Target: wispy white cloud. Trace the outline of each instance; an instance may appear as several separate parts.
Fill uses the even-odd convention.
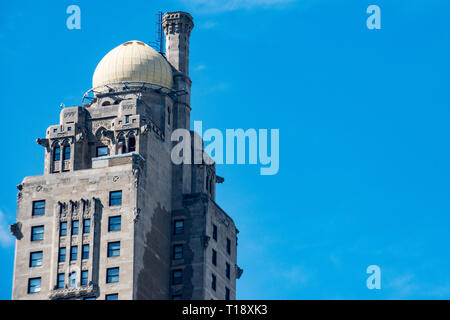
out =
[[[9,225],[7,222],[5,214],[0,209],[0,246],[6,248],[6,247],[10,247],[14,243],[13,238],[9,232]]]
[[[196,12],[213,13],[233,11],[241,9],[264,8],[269,8],[282,6],[297,0],[181,0],[189,9]]]
[[[218,24],[216,21],[210,20],[206,20],[208,21],[203,21],[199,23],[196,23],[196,26],[200,29],[207,30],[215,28]]]
[[[194,72],[195,71],[199,71],[204,70],[206,69],[206,65],[200,64],[201,65],[197,65],[193,67]]]

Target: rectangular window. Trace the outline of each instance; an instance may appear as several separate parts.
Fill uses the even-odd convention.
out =
[[[225,300],[230,300],[230,290],[229,288],[225,288]]]
[[[175,220],[174,223],[174,234],[176,235],[183,234],[184,232],[184,220]]]
[[[60,289],[60,288],[64,288],[65,278],[65,274],[63,273],[58,273],[57,278],[57,288]]]
[[[28,294],[37,293],[41,291],[41,279],[40,277],[38,278],[30,278],[28,281]]]
[[[29,267],[35,267],[42,266],[42,264],[43,252],[41,251],[37,252],[34,252],[30,253],[30,258]]]
[[[72,261],[77,260],[78,246],[72,246],[71,249],[71,255],[70,260]]]
[[[118,206],[122,204],[122,191],[113,191],[111,192],[110,193],[109,202],[109,206]]]
[[[81,273],[81,285],[84,286],[88,285],[88,272],[87,270],[83,270]]]
[[[115,241],[117,242],[109,242],[108,244],[107,257],[113,257],[120,256],[120,241]]]
[[[101,147],[97,147],[96,151],[96,155],[97,157],[108,156],[109,152],[108,147],[106,146],[99,146]]]
[[[216,250],[212,249],[212,263],[215,267],[217,264],[217,254]]]
[[[44,238],[44,226],[34,226],[36,227],[32,227],[31,234],[31,241],[43,240]]]
[[[79,231],[79,221],[77,220],[73,220],[72,223],[72,232],[71,230],[72,235],[78,235]]]
[[[33,201],[33,203],[32,216],[43,215],[45,214],[45,200],[41,200],[39,201]]]
[[[84,260],[89,259],[89,244],[84,244],[82,247],[82,259]]]
[[[116,292],[115,294],[111,294],[105,295],[105,300],[118,300],[118,295]]]
[[[71,287],[75,287],[76,285],[76,279],[77,277],[76,272],[71,272],[69,275],[69,286]]]
[[[61,222],[60,225],[60,236],[66,236],[67,234],[67,222]]]
[[[96,297],[84,297],[83,300],[96,300]]]
[[[60,151],[61,153],[60,147],[56,147],[54,148],[53,157],[53,161],[59,161],[60,159]]]
[[[173,246],[173,259],[175,260],[184,258],[183,257],[183,246],[182,244],[178,244]]]
[[[213,226],[213,238],[216,242],[217,240],[217,236],[218,230],[217,232],[217,227],[214,223]]]
[[[111,268],[107,269],[107,276],[106,283],[112,283],[119,282],[119,268],[117,267],[115,268]]]
[[[66,260],[66,248],[64,247],[60,248],[59,251],[58,262],[65,262]]]
[[[216,288],[216,277],[213,273],[211,279],[211,287],[215,292]]]
[[[231,241],[228,237],[227,239],[226,246],[227,253],[230,254],[231,254]]]
[[[230,264],[226,263],[226,276],[229,280],[230,278],[230,269],[231,271],[230,267]]]
[[[83,233],[85,234],[90,233],[91,220],[89,219],[84,219],[83,222]]]
[[[69,160],[71,155],[71,147],[69,146],[64,146],[63,151],[63,160]]]
[[[172,284],[175,285],[182,284],[183,280],[183,275],[182,270],[176,270],[172,271]]]
[[[130,116],[128,115],[126,115],[125,118],[125,123],[129,123]]]
[[[114,217],[109,217],[108,231],[120,231],[121,229],[121,216],[112,216]]]

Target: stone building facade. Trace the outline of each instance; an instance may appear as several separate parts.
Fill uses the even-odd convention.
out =
[[[175,165],[171,160],[171,152],[175,143],[170,138],[173,131],[179,129],[190,130],[189,36],[193,26],[193,18],[186,12],[171,12],[164,15],[162,24],[166,39],[166,58],[141,41],[129,41],[119,46],[106,55],[98,65],[93,76],[93,87],[85,97],[83,105],[61,109],[60,124],[49,126],[45,138],[36,140],[45,150],[44,175],[26,177],[18,187],[17,222],[10,227],[16,239],[15,262],[12,299],[236,299],[236,280],[243,272],[237,265],[237,230],[233,220],[215,203],[215,185],[224,179],[216,175],[214,164]]]

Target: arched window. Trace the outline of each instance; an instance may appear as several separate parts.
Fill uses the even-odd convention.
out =
[[[118,143],[118,153],[120,154],[122,154],[126,153],[126,146],[125,139],[122,137],[120,137]]]
[[[104,101],[102,104],[102,106],[106,106],[111,105],[110,101]]]
[[[136,150],[136,140],[134,136],[135,135],[130,135],[130,137],[128,139],[128,152],[135,152]]]
[[[60,159],[61,151],[60,147],[55,147],[53,153],[53,161],[59,161]]]
[[[63,151],[63,160],[69,160],[71,156],[71,147],[69,146],[64,146]]]

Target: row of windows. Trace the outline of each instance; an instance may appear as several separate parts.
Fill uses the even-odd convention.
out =
[[[86,244],[82,245],[82,252],[81,256],[82,260],[86,260],[89,259],[89,253],[90,249],[89,244]],[[78,259],[78,246],[71,246],[70,249],[70,261],[74,261]],[[65,262],[66,260],[66,248],[64,247],[60,247],[62,248],[59,248],[58,262]]]
[[[57,283],[56,288],[61,289],[59,288],[64,288],[65,282],[65,274],[63,273],[58,273],[57,278]],[[82,270],[81,272],[80,285],[83,286],[87,286],[88,284],[88,271],[86,270]],[[76,272],[71,272],[69,275],[69,287],[74,287],[76,286],[77,274]]]
[[[28,281],[28,293],[30,294],[37,293],[41,291],[41,277],[37,278],[30,278]],[[61,273],[57,277],[57,283],[56,288],[64,288],[65,280],[65,274]],[[88,271],[84,270],[81,274],[81,286],[84,286],[88,284]],[[76,286],[76,272],[69,273],[69,286],[73,287]],[[105,300],[118,300],[118,293],[114,293],[105,295]],[[96,297],[88,297],[83,300],[96,300]]]
[[[107,268],[106,283],[115,283],[119,282],[119,267],[112,268]],[[28,281],[28,293],[35,293],[40,292],[41,286],[41,277],[37,278],[30,278]],[[57,277],[57,281],[56,288],[64,288],[65,282],[65,273],[58,273]],[[86,270],[81,271],[80,285],[84,286],[88,285],[88,271]],[[76,282],[77,276],[76,272],[71,272],[69,275],[69,287],[76,287]]]
[[[230,300],[230,289],[226,287],[225,290],[225,296],[224,294],[225,300]],[[182,300],[182,296],[181,294],[177,294],[172,296],[172,300]]]
[[[213,228],[212,237],[216,242],[218,239],[218,229],[217,225],[213,224],[212,226]],[[228,237],[226,240],[226,250],[228,254],[231,254],[231,241]]]
[[[64,146],[63,149],[63,160],[69,160],[71,156],[71,147],[69,146]],[[61,158],[61,148],[59,147],[55,147],[53,153],[53,161],[59,161]]]
[[[38,241],[44,239],[44,225],[34,226],[31,229],[31,241]],[[109,217],[108,224],[108,231],[121,231],[121,216],[113,216]],[[90,219],[83,219],[83,234],[87,234],[90,233],[91,222]],[[71,235],[79,235],[79,220],[73,220],[72,223]],[[67,236],[67,222],[60,222],[60,236]]]
[[[116,241],[114,242],[109,242],[107,246],[107,257],[115,257],[120,256],[120,241]],[[71,246],[70,251],[70,261],[75,261],[78,257],[78,246]],[[82,247],[82,254],[81,256],[82,260],[89,259],[89,245],[85,243]],[[64,247],[59,248],[58,262],[66,262],[66,248]],[[30,266],[32,267],[38,265],[31,265],[31,261],[34,261],[32,257],[34,253],[39,253],[39,252],[33,252],[30,256]],[[38,264],[42,266],[42,252],[40,252],[40,264]],[[36,259],[38,258],[33,258]]]
[[[182,269],[172,270],[172,285],[178,285],[183,283],[183,271]],[[211,287],[215,292],[217,289],[217,278],[215,274],[211,274]],[[225,300],[229,300],[230,298],[230,291],[228,287],[225,287]],[[181,295],[176,295],[171,298],[175,299],[181,299]]]
[[[45,200],[36,200],[38,201],[33,201],[32,206],[32,216],[37,216],[46,214],[45,213]],[[122,203],[122,191],[120,190],[118,191],[111,191],[109,195],[109,205],[112,206],[120,206]]]
[[[213,249],[212,250],[212,255],[211,260],[212,258],[212,264],[215,266],[217,266],[217,251]],[[228,279],[230,279],[231,269],[230,264],[226,262],[225,274]]]
[[[175,220],[173,226],[174,227],[173,232],[174,235],[179,235],[184,233],[184,220],[180,219],[179,220]],[[217,225],[213,224],[213,228],[212,237],[216,242],[218,239],[218,229]],[[228,254],[231,254],[231,241],[228,237],[226,240],[226,250]]]

